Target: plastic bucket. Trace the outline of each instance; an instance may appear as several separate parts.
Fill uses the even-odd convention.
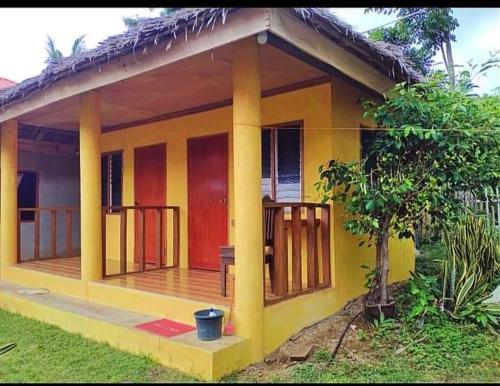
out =
[[[194,315],[196,322],[197,331],[197,335],[200,340],[208,341],[220,339],[222,332],[222,324],[224,313],[224,311],[218,309],[214,309],[206,309],[200,310],[194,313]]]

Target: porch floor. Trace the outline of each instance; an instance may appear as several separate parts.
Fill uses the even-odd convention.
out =
[[[216,271],[211,271],[195,269],[171,268],[161,269],[110,277],[100,280],[98,283],[129,288],[199,301],[226,306],[230,306],[233,292],[233,275],[228,274],[227,281],[227,296],[223,297],[220,293],[220,273]],[[70,258],[62,258],[24,262],[19,263],[17,267],[39,271],[80,280],[81,275],[80,258],[75,256]],[[269,300],[275,297],[271,292],[269,280],[266,280],[266,299]]]

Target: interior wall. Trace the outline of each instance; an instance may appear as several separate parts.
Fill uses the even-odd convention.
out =
[[[38,207],[80,207],[79,159],[78,155],[55,155],[37,153],[25,151],[19,151],[18,158],[18,171],[33,171],[38,173]],[[32,259],[34,254],[34,222],[22,222],[21,227],[21,260]],[[50,216],[45,210],[40,219],[40,256],[45,257],[50,256]],[[66,213],[58,210],[57,221],[57,256],[63,256],[66,251]],[[73,253],[79,257],[80,241],[80,217],[77,211],[73,217],[72,239],[73,243]]]

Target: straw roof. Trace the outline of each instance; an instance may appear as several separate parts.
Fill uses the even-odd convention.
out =
[[[232,13],[237,12],[239,8],[184,8],[170,15],[142,20],[135,26],[120,34],[111,36],[99,43],[96,48],[51,63],[37,76],[29,78],[18,84],[8,88],[0,89],[0,104],[3,108],[26,99],[34,93],[47,88],[54,83],[93,66],[98,66],[114,58],[132,53],[138,56],[147,54],[148,47],[163,44],[168,52],[173,40],[178,38],[187,39],[187,33],[193,31],[199,33],[206,28],[212,28],[218,23],[224,24],[226,20]],[[397,81],[418,81],[420,76],[404,56],[400,47],[385,43],[371,41],[363,35],[355,31],[352,27],[335,16],[326,9],[312,8],[286,8],[290,13],[322,34],[334,41],[356,55],[362,58],[391,78]]]

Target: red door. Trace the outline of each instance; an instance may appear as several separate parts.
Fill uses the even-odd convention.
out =
[[[219,246],[227,245],[228,235],[227,199],[228,149],[228,138],[227,134],[190,139],[188,141],[188,245],[189,267],[211,270],[219,270]]]
[[[165,206],[166,188],[165,178],[166,172],[166,157],[165,144],[160,144],[146,147],[138,148],[134,149],[134,175],[135,205],[144,206]],[[154,210],[145,210],[145,259],[146,263],[155,263],[156,259],[156,247],[157,237],[156,214]],[[141,255],[141,251],[142,241],[140,229],[141,225],[141,215],[135,210],[135,251],[136,263]]]

